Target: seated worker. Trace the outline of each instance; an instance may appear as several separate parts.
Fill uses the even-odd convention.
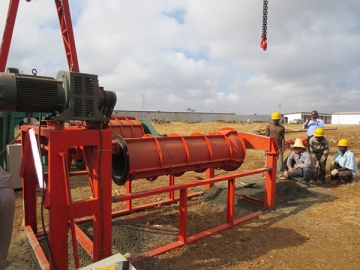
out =
[[[354,154],[348,150],[349,143],[347,139],[340,139],[338,142],[338,150],[330,167],[331,175],[331,180],[338,180],[342,183],[348,183],[352,182],[353,178],[358,174],[358,169]]]
[[[322,184],[325,182],[326,164],[329,152],[329,143],[326,137],[324,137],[324,129],[322,128],[318,128],[314,131],[314,135],[310,138],[309,145],[310,153],[312,157],[315,161],[318,172],[317,176],[317,180],[316,178],[318,184]]]
[[[287,163],[288,171],[284,171],[284,176],[301,182],[309,186],[310,186],[310,179],[316,179],[317,172],[315,162],[312,158],[310,154],[306,149],[301,139],[302,138],[297,138],[293,146],[291,146],[292,150],[293,150],[287,159]]]

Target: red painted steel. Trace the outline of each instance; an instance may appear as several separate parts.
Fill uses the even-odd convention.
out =
[[[264,200],[255,202],[273,210],[275,203],[276,161],[278,153],[275,139],[249,133],[240,133],[228,128],[205,135],[198,133],[185,137],[173,134],[168,137],[156,138],[146,135],[141,138],[124,138],[128,147],[129,160],[134,162],[143,175],[155,175],[152,173],[169,173],[169,185],[144,191],[132,192],[131,181],[126,181],[127,194],[111,197],[111,168],[112,140],[113,130],[89,130],[82,127],[59,125],[49,125],[39,131],[34,128],[40,142],[43,154],[48,156],[48,172],[44,174],[47,185],[46,196],[48,203],[50,244],[53,256],[49,255],[49,267],[43,269],[67,269],[68,247],[67,236],[70,229],[72,234],[83,248],[95,262],[111,255],[111,217],[144,209],[157,205],[179,201],[179,227],[178,240],[132,258],[133,263],[164,253],[174,248],[192,243],[222,230],[228,229],[240,223],[258,216],[262,212],[258,212],[236,219],[234,215],[234,195],[243,196],[235,193],[235,178],[266,172]],[[228,195],[225,224],[189,236],[187,230],[187,198],[200,195],[187,192],[191,188],[204,185],[208,187],[220,181],[228,181]],[[29,228],[28,239],[36,246],[34,235],[43,235],[37,230],[36,201],[36,178],[33,161],[30,152],[29,140],[27,131],[32,126],[22,126],[23,158],[21,169],[23,184],[25,225]],[[94,198],[72,201],[69,180],[68,164],[75,150],[82,153],[87,165],[86,170]],[[245,158],[245,149],[261,150],[267,153],[267,166],[259,169],[214,177],[214,169],[218,166],[233,170],[241,165]],[[178,172],[182,171],[207,169],[206,179],[182,184],[175,184],[175,177]],[[169,199],[132,208],[132,200],[168,192]],[[93,226],[93,242],[88,238],[75,223],[86,220],[88,216],[92,216]],[[126,209],[111,213],[111,202],[127,202]],[[46,259],[41,248],[33,248],[42,265],[46,265]],[[151,153],[150,158],[156,159],[156,163],[144,162],[142,168],[137,164]],[[176,190],[180,193],[178,199],[173,195]],[[78,260],[75,248],[74,250],[75,261]],[[139,155],[139,150],[143,150],[143,155]]]
[[[227,199],[226,219],[226,223],[230,225],[233,225],[234,217],[234,212],[235,206],[234,208],[235,190],[235,178],[232,178],[228,180]]]
[[[50,269],[68,269],[68,255],[68,245],[67,241],[69,228],[72,218],[71,211],[74,219],[91,215],[93,218],[93,227],[94,231],[92,248],[94,262],[111,255],[111,177],[111,144],[112,134],[110,130],[90,130],[71,127],[64,127],[64,129],[48,128],[42,128],[38,135],[38,127],[22,126],[23,158],[21,171],[23,179],[25,226],[29,226],[36,233],[37,228],[36,219],[36,184],[34,172],[34,164],[32,158],[29,154],[29,140],[27,130],[32,127],[43,142],[47,141],[48,171],[47,187],[46,195],[49,201],[49,233],[50,245],[53,256],[49,255]],[[92,185],[93,198],[81,201],[71,202],[67,194],[68,173],[63,164],[69,161],[68,149],[78,145],[83,151],[84,157],[87,161],[88,178]],[[86,239],[81,242],[86,243]]]
[[[58,15],[60,26],[61,33],[64,45],[66,57],[67,59],[69,70],[76,72],[80,71],[79,67],[73,30],[70,11],[69,4],[68,0],[55,0],[55,3]],[[14,28],[19,4],[19,0],[10,0],[8,11],[7,18],[3,35],[2,43],[0,49],[0,73],[5,71],[7,61],[12,38]],[[26,2],[30,2],[29,0]]]
[[[262,212],[257,212],[235,219],[234,214],[234,202],[235,182],[235,178],[251,175],[270,170],[270,168],[263,168],[251,171],[236,173],[219,177],[197,181],[166,187],[157,188],[153,190],[142,191],[131,194],[127,194],[121,195],[120,201],[123,201],[129,198],[133,199],[147,197],[156,194],[165,193],[172,190],[180,190],[179,211],[179,221],[178,240],[155,249],[133,257],[129,260],[134,264],[148,258],[162,254],[171,250],[172,249],[183,246],[186,244],[190,244],[223,230],[231,228],[234,226],[259,216]],[[222,181],[228,181],[228,196],[227,203],[229,210],[227,212],[226,223],[206,230],[194,235],[188,236],[187,229],[187,189],[195,187],[205,184],[212,184]]]
[[[186,136],[182,137],[176,134],[170,134],[166,137],[154,137],[147,134],[141,138],[124,138],[129,156],[128,164],[129,164],[128,180],[132,180],[144,178],[151,179],[156,179],[157,176],[164,175],[180,175],[186,171],[204,172],[209,168],[218,168],[230,171],[235,170],[240,167],[245,158],[245,151],[244,144],[234,129],[227,129],[205,135],[197,133],[190,136]],[[122,172],[124,164],[116,164],[112,166],[120,168],[114,168]]]
[[[14,28],[16,19],[19,2],[19,0],[11,0],[9,4],[8,12],[2,41],[0,49],[0,72],[5,72],[6,66],[7,61],[11,43]]]
[[[68,0],[55,0],[59,21],[62,37],[68,64],[69,71],[79,72],[80,70],[79,66],[78,61],[74,36],[73,31],[70,9]]]
[[[278,150],[275,139],[249,133],[237,133],[238,137],[243,139],[244,144],[250,149],[261,150],[267,152],[267,166],[264,168],[217,177],[193,182],[154,189],[116,196],[116,201],[126,201],[178,190],[180,191],[179,208],[179,232],[178,241],[173,242],[158,248],[136,256],[131,259],[131,263],[136,263],[150,257],[156,256],[178,247],[195,242],[222,230],[228,229],[243,222],[256,217],[262,212],[256,212],[234,220],[234,208],[235,182],[235,178],[266,172],[267,175],[265,180],[264,201],[257,200],[253,201],[242,195],[237,195],[252,202],[270,209],[274,209],[275,205],[276,175],[276,161],[278,157]],[[206,185],[210,186],[216,182],[224,181],[228,180],[228,193],[226,223],[191,236],[187,236],[187,189],[202,185]],[[225,128],[224,131],[232,129]],[[132,155],[130,150],[129,155]]]
[[[74,254],[75,266],[77,268],[79,268],[79,262],[77,245],[76,240],[75,228],[75,224],[73,215],[72,202],[70,185],[69,172],[70,171],[69,167],[70,163],[68,165],[68,158],[65,153],[61,152],[60,156],[62,160],[63,169],[63,173],[65,177],[64,181],[66,198],[67,204],[67,211],[68,217],[67,217],[69,224],[71,233],[73,250]]]
[[[44,253],[31,226],[25,226],[24,230],[29,240],[29,242],[32,247],[40,265],[41,269],[50,269],[50,266],[45,254]]]
[[[238,135],[244,140],[246,148],[249,149],[262,150],[266,152],[266,165],[268,168],[272,168],[272,170],[267,171],[266,174],[265,189],[264,206],[271,209],[274,209],[275,205],[276,177],[276,161],[278,157],[279,150],[275,141],[274,138],[269,138],[272,140],[269,144],[267,140],[268,138],[263,136],[244,132],[238,133]]]
[[[152,256],[158,255],[177,247],[192,243],[222,230],[227,229],[258,216],[262,212],[257,212],[234,220],[235,178],[266,172],[264,201],[260,202],[265,207],[273,209],[275,205],[276,173],[276,161],[278,153],[275,139],[246,133],[238,133],[229,127],[207,135],[195,133],[187,137],[171,134],[165,138],[155,138],[150,135],[145,135],[142,126],[136,118],[117,118],[110,119],[109,130],[90,130],[80,127],[65,127],[64,123],[53,123],[53,125],[38,131],[38,127],[34,127],[42,148],[41,153],[48,156],[48,172],[43,175],[48,186],[44,191],[45,200],[44,204],[49,212],[48,229],[50,245],[49,263],[36,238],[44,233],[37,230],[37,206],[36,191],[37,185],[34,162],[30,153],[30,143],[27,131],[32,126],[22,126],[22,157],[21,174],[23,181],[24,214],[26,233],[40,263],[42,269],[68,269],[68,248],[67,237],[70,225],[73,237],[75,231],[79,242],[95,262],[111,255],[111,201],[127,201],[127,212],[136,211],[131,207],[133,199],[169,192],[169,200],[141,206],[136,209],[143,209],[149,206],[179,200],[179,235],[177,241],[132,258],[133,263]],[[215,183],[228,180],[228,194],[226,223],[191,236],[187,236],[187,198],[198,194],[188,194],[188,188],[204,185],[208,188]],[[131,181],[126,181],[127,194],[111,198],[111,153],[115,150],[119,151],[124,149],[112,145],[113,135],[121,135],[124,139],[129,152],[129,180],[142,178],[155,179],[160,175],[170,175],[169,186],[135,193],[131,189]],[[77,201],[71,201],[68,169],[71,158],[81,156],[86,160],[86,170],[90,186],[93,193],[93,198]],[[77,56],[68,0],[55,0],[69,70],[79,72]],[[244,160],[246,149],[262,150],[267,153],[267,167],[258,169],[214,178],[214,168],[220,168],[229,171],[238,169]],[[19,0],[11,0],[0,53],[0,71],[4,71],[8,55],[19,2]],[[207,179],[179,185],[175,185],[175,177],[189,170],[200,172],[207,170]],[[83,219],[92,215],[93,227],[93,242],[74,224],[75,220]],[[179,191],[180,197],[174,199],[174,191]],[[75,248],[75,261],[78,260]]]
[[[145,135],[144,129],[141,123],[138,118],[132,117],[111,117],[111,119],[109,122],[109,127],[113,134],[114,135],[119,135],[124,138],[140,138]]]

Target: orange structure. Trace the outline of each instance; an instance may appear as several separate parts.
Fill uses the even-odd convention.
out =
[[[61,33],[62,37],[69,69],[70,70],[75,72],[79,72],[79,67],[75,43],[70,12],[69,4],[68,0],[54,0],[59,21]],[[17,13],[20,0],[10,0],[9,5],[7,17],[1,45],[0,50],[0,72],[4,72],[6,65],[10,48],[13,32],[16,20]],[[32,0],[27,0],[28,3]]]
[[[259,211],[237,219],[234,218],[235,178],[266,172],[264,200],[260,201],[242,196],[246,200],[271,209],[275,207],[276,173],[275,165],[278,153],[275,139],[248,133],[240,133],[228,128],[206,135],[196,134],[184,137],[177,135],[155,139],[146,135],[140,138],[124,138],[119,135],[114,136],[122,139],[122,145],[119,153],[119,141],[114,139],[110,129],[88,129],[81,126],[66,126],[50,121],[38,131],[38,127],[22,126],[22,150],[23,156],[22,169],[24,200],[25,230],[43,269],[68,269],[68,261],[63,259],[68,257],[67,235],[69,230],[72,236],[75,264],[79,268],[76,242],[79,243],[94,261],[111,256],[111,217],[144,209],[156,205],[179,201],[179,224],[178,241],[163,246],[132,258],[130,262],[135,263],[150,257],[158,255],[180,246],[194,242],[222,230],[227,229],[261,214]],[[202,185],[211,185],[221,181],[228,181],[228,194],[226,218],[223,225],[189,236],[187,232],[187,199],[198,194],[188,194],[188,189]],[[84,158],[86,165],[86,174],[93,194],[92,198],[72,202],[69,170],[71,161],[75,156]],[[254,170],[234,173],[219,177],[214,177],[214,170],[220,166],[227,170],[235,170],[243,163],[246,148],[267,152],[267,166]],[[143,178],[152,178],[160,175],[169,175],[169,186],[133,193],[130,188],[132,180]],[[43,203],[49,214],[47,233],[38,230],[37,217],[36,188],[42,186]],[[123,171],[127,190],[126,194],[112,197],[111,172]],[[36,173],[36,155],[33,155],[33,149],[38,143],[41,147],[41,155],[48,157],[48,170],[44,174],[43,185]],[[175,184],[175,177],[188,170],[207,171],[207,179],[181,184]],[[132,200],[163,193],[169,193],[169,199],[151,204],[132,207]],[[93,239],[89,239],[76,223],[90,219],[93,223]],[[49,254],[46,255],[40,247],[37,237],[49,235]],[[126,210],[111,212],[111,202],[127,202]],[[114,163],[114,157],[126,149],[128,158],[119,163]],[[154,161],[142,163],[144,156],[138,156],[143,149]],[[31,131],[36,135],[37,141],[31,141]],[[180,196],[175,198],[174,191],[179,191]],[[177,157],[170,161],[171,156]],[[123,170],[127,167],[128,171]]]
[[[114,94],[99,87],[96,75],[79,73],[77,58],[68,1],[64,0],[55,0],[69,69],[73,72],[60,72],[57,78],[15,74],[0,76],[0,79],[7,83],[3,90],[11,93],[7,107],[10,112],[17,110],[17,97],[29,98],[22,85],[37,85],[35,92],[44,89],[45,84],[60,95],[50,101],[62,105],[38,126],[25,125],[21,126],[22,154],[21,175],[23,179],[23,192],[25,231],[42,269],[68,269],[68,235],[70,231],[76,269],[80,267],[77,246],[78,243],[95,262],[111,255],[112,237],[112,217],[172,202],[179,202],[179,225],[177,241],[133,257],[130,262],[135,263],[150,257],[158,255],[177,247],[192,243],[222,230],[227,229],[261,214],[257,212],[238,218],[234,217],[235,178],[262,173],[266,173],[264,193],[264,200],[258,200],[241,195],[244,200],[272,209],[275,207],[276,173],[276,160],[278,156],[278,150],[275,139],[248,133],[243,133],[227,128],[206,135],[198,133],[187,136],[172,134],[166,137],[154,137],[145,133],[139,120],[132,117],[110,117],[116,101]],[[228,191],[226,216],[223,224],[189,236],[187,232],[187,199],[200,194],[189,194],[188,189],[202,185],[208,187],[222,181],[227,181]],[[0,53],[0,71],[4,71],[11,41],[19,0],[11,0]],[[266,152],[267,156],[266,166],[255,170],[240,172],[234,172],[244,162],[248,148]],[[70,176],[86,174],[92,196],[74,201],[71,195]],[[132,192],[132,181],[142,179],[154,180],[161,175],[169,175],[169,182],[166,186],[138,192]],[[180,184],[175,184],[175,178],[188,171],[206,172],[206,179]],[[134,207],[132,201],[137,199],[168,192],[168,199]],[[73,159],[83,159],[85,163],[85,171],[70,173],[70,165]],[[91,221],[93,226],[92,240],[79,228],[78,223],[86,220]],[[112,178],[117,185],[126,185],[127,194],[112,196]],[[112,212],[112,202],[126,202],[126,208]],[[38,212],[48,211],[47,227],[41,213],[42,230],[40,230]],[[46,255],[39,242],[39,237],[46,237],[48,246]],[[214,177],[215,169],[222,169],[233,173],[218,177]],[[64,124],[69,120],[80,120],[82,124],[76,125]],[[42,199],[40,206],[37,201],[37,191],[39,187]],[[30,102],[23,102],[31,108],[35,105]],[[42,163],[44,159],[48,160],[46,168]],[[46,99],[43,104],[50,104]],[[180,195],[175,198],[175,191]]]

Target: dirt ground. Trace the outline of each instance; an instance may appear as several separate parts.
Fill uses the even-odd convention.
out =
[[[235,216],[240,217],[259,210],[263,212],[259,217],[196,242],[135,264],[136,269],[141,270],[156,269],[160,270],[181,269],[325,269],[359,269],[360,261],[360,196],[360,181],[345,185],[336,185],[329,183],[320,186],[314,185],[308,187],[290,180],[278,181],[276,193],[276,209],[271,211],[249,203],[237,197],[235,203]],[[159,207],[113,219],[113,253],[130,253],[134,256],[176,240],[178,224],[178,204]],[[201,197],[188,200],[188,233],[194,234],[224,222],[227,193],[226,183],[222,182],[205,191]],[[12,241],[8,257],[8,269],[40,269],[31,247],[22,229],[22,191],[16,191],[16,214]],[[155,125],[156,130],[161,134],[177,133],[184,136],[197,132],[206,133],[218,130],[223,127],[231,127],[239,131],[254,133],[265,128],[266,123],[241,124],[217,123],[186,124],[182,123],[171,123],[164,125]],[[330,143],[332,157],[337,149],[336,142],[341,138],[348,138],[351,144],[349,149],[360,157],[360,144],[359,140],[360,126],[338,126],[326,125],[325,134]],[[263,199],[264,180],[261,174],[237,179],[236,193],[253,197]],[[264,166],[264,153],[248,155],[239,172]],[[164,176],[155,181],[139,180],[134,181],[133,191],[149,189],[167,184],[168,178]],[[81,177],[71,178],[72,196],[74,200],[89,192]],[[306,136],[300,125],[285,125],[287,130],[286,139]],[[205,175],[188,172],[176,179],[176,183],[183,181],[193,181]],[[79,246],[81,267],[91,263],[90,259]],[[113,194],[125,194],[125,187],[120,187],[113,184]],[[80,226],[90,237],[92,231],[91,224],[84,223]],[[254,183],[253,188],[245,188],[240,182]],[[69,255],[69,269],[74,269],[73,257]],[[163,199],[160,195],[148,199],[155,201]],[[124,206],[118,205],[112,209],[119,209]],[[71,245],[68,252],[72,254]],[[225,173],[221,171],[216,174]]]

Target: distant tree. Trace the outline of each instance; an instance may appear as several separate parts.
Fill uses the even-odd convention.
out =
[[[192,111],[192,109],[190,108],[185,109],[188,111]]]

